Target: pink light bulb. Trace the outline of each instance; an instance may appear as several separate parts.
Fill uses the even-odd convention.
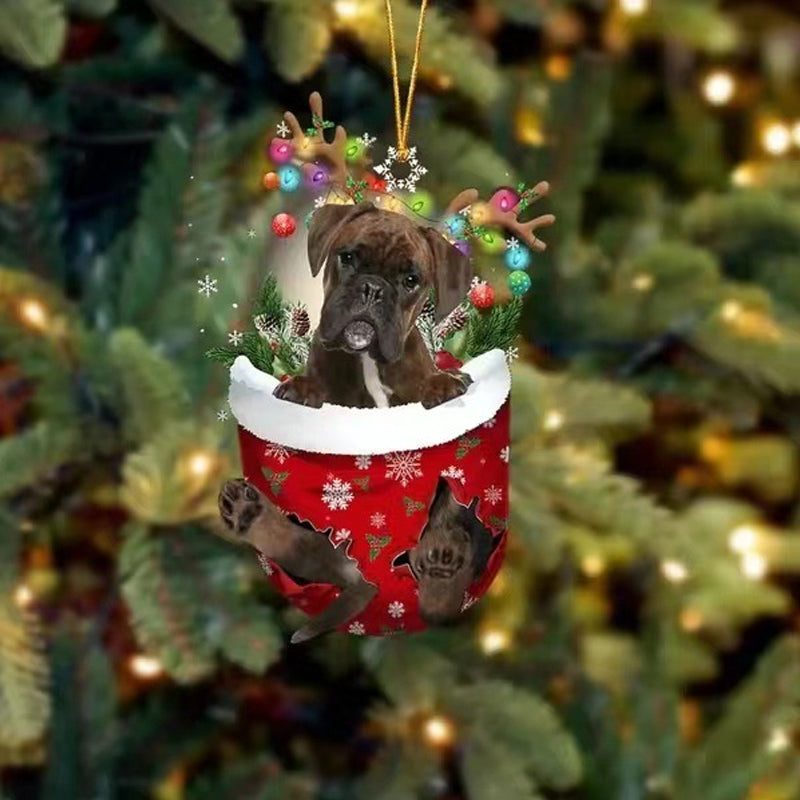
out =
[[[515,190],[508,187],[504,187],[497,190],[492,196],[489,201],[490,205],[502,212],[507,212],[512,210],[520,201],[520,196]]]
[[[273,138],[269,147],[269,157],[274,164],[284,164],[291,160],[293,156],[293,147],[290,141],[282,138]]]

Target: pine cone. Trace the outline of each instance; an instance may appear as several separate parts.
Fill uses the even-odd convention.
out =
[[[283,327],[282,320],[276,317],[270,317],[264,313],[253,317],[253,323],[257,331],[261,337],[269,339],[274,338],[279,335]]]
[[[469,310],[462,305],[459,305],[443,320],[438,325],[435,332],[438,337],[445,339],[464,328],[467,323],[469,316]]]
[[[301,303],[291,307],[289,314],[289,327],[291,336],[300,337],[305,337],[310,331],[311,327],[310,318],[307,310]]]

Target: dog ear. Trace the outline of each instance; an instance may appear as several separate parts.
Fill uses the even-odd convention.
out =
[[[423,231],[433,255],[435,288],[436,292],[436,321],[443,319],[458,305],[463,301],[470,288],[474,274],[471,259],[451,244],[434,227],[425,227]]]
[[[308,244],[308,254],[312,276],[316,277],[320,271],[328,256],[331,247],[340,229],[345,223],[362,214],[375,209],[371,203],[364,202],[356,205],[332,204],[327,204],[314,211],[309,227]]]

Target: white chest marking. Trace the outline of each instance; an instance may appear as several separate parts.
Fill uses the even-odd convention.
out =
[[[389,403],[388,394],[381,382],[380,377],[376,363],[374,359],[367,355],[362,355],[361,358],[363,377],[364,383],[367,391],[370,395],[378,408],[389,408]]]

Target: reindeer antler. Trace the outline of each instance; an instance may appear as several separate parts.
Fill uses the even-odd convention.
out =
[[[324,137],[324,130],[328,127],[333,127],[332,123],[327,123],[323,114],[323,103],[321,95],[315,91],[310,95],[309,104],[312,114],[312,129],[305,130],[301,127],[295,115],[289,111],[285,111],[284,118],[290,129],[295,158],[305,163],[324,161],[330,167],[330,183],[345,186],[347,177],[346,160],[347,132],[342,126],[336,126],[333,140],[329,144]]]
[[[542,215],[524,223],[518,220],[518,216],[524,208],[548,194],[550,189],[549,183],[542,181],[523,195],[515,205],[507,210],[503,210],[497,203],[490,202],[482,205],[477,223],[482,226],[495,226],[504,228],[513,234],[532,249],[543,252],[548,246],[533,233],[538,229],[555,223],[555,216],[551,214]],[[479,200],[479,193],[475,188],[464,190],[454,197],[447,206],[446,214],[450,215],[459,213]]]

